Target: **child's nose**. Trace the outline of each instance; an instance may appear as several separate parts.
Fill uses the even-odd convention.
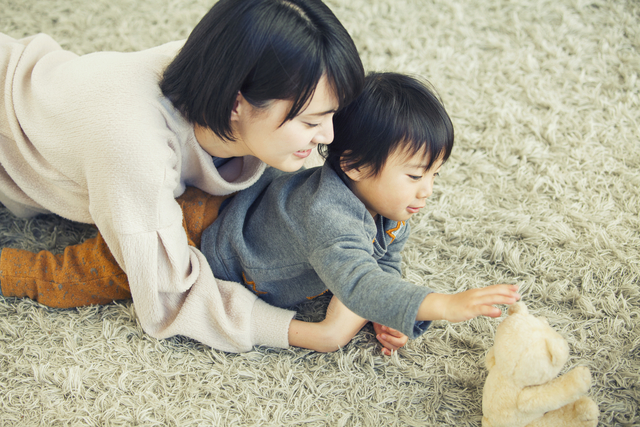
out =
[[[431,182],[426,182],[424,186],[421,187],[419,192],[418,197],[422,199],[426,199],[432,195],[433,185]]]

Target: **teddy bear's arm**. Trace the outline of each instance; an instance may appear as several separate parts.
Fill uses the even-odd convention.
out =
[[[522,390],[518,397],[517,404],[519,409],[525,413],[540,412],[545,412],[559,408],[569,403],[573,402],[588,391],[591,383],[591,377],[589,369],[585,367],[577,367],[571,371],[545,384],[527,387]]]

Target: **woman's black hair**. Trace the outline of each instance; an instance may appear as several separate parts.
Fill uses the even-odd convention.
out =
[[[309,102],[321,77],[326,75],[341,107],[353,100],[363,88],[364,70],[356,48],[349,34],[328,7],[319,0],[219,0],[195,27],[181,50],[165,71],[160,86],[163,93],[190,122],[209,128],[218,136],[227,140],[234,140],[230,122],[231,113],[239,91],[253,107],[262,108],[268,106],[270,100],[292,100],[293,104],[283,123],[295,117]]]
[[[371,175],[375,176],[380,172],[390,155],[398,149],[403,149],[408,156],[423,152],[427,161],[425,170],[429,170],[438,159],[447,160],[451,153],[454,141],[454,132],[452,123],[444,107],[428,82],[406,75],[395,73],[368,73],[363,91],[355,101],[334,115],[334,141],[329,145],[321,145],[318,150],[337,173],[345,179],[344,168],[353,169],[367,166],[371,168]]]

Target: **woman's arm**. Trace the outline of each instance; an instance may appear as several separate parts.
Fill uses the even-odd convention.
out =
[[[330,352],[335,351],[347,345],[360,330],[368,321],[355,314],[345,306],[334,296],[333,296],[328,307],[325,319],[321,322],[315,323],[305,322],[293,319],[289,328],[289,341],[290,345],[309,349],[321,352]]]

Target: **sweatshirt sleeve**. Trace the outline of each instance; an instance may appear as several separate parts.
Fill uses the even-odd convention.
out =
[[[416,322],[419,305],[432,290],[404,281],[398,273],[383,270],[368,251],[361,237],[356,235],[347,235],[318,247],[310,254],[310,262],[322,280],[337,297],[352,311],[365,319],[382,324],[400,331],[413,340],[426,331],[430,322]]]

